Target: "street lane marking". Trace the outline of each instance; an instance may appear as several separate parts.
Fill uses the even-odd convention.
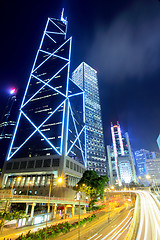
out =
[[[127,219],[130,213],[133,209],[131,209],[128,214],[126,218],[114,229],[110,232],[103,238],[100,240],[104,240],[113,232]]]
[[[98,236],[95,240],[101,237],[102,235],[102,234]]]
[[[97,232],[96,234],[89,238],[88,240],[92,239],[92,238],[98,234]]]
[[[131,223],[133,219],[132,219],[128,225],[123,231],[123,232],[120,233],[115,240],[116,240],[125,232],[128,227],[130,227]]]
[[[131,216],[129,219],[125,224],[126,225],[122,225],[124,226],[111,238],[109,239],[111,240],[116,237],[119,232],[123,230],[123,229],[128,223],[132,218]]]

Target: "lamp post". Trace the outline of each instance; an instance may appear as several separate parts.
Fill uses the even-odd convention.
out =
[[[45,236],[45,240],[46,240],[47,229],[48,217],[50,206],[50,200],[52,187],[53,181],[53,175],[51,175],[50,183],[49,188],[49,194],[48,201],[47,216],[46,221]],[[63,180],[62,177],[58,177],[56,186],[58,184],[62,184]]]
[[[147,173],[146,178],[149,186],[149,179],[151,178],[150,175],[149,176]]]

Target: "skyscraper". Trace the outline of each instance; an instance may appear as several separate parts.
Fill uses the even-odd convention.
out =
[[[16,124],[15,115],[17,114],[12,114],[15,109],[14,107],[17,103],[16,94],[16,90],[15,88],[11,90],[10,89],[8,100],[4,111],[4,115],[3,113],[2,116],[0,124],[0,168],[2,168],[6,157],[8,148],[14,131],[14,128]]]
[[[86,151],[87,167],[89,170],[93,170],[95,171],[100,175],[106,174],[106,161],[104,143],[103,136],[103,132],[101,112],[98,83],[97,75],[97,71],[84,62],[82,62],[74,71],[72,74],[72,78],[73,82],[79,86],[84,92],[85,111],[86,127]]]
[[[85,151],[85,127],[84,104],[84,92],[69,78],[70,68],[71,46],[72,38],[66,38],[67,23],[62,14],[61,19],[49,18],[48,19],[36,57],[32,68],[20,109],[19,115],[12,141],[10,146],[4,170],[3,186],[10,186],[14,176],[21,174],[23,177],[20,186],[26,186],[28,182],[32,179],[34,186],[43,186],[49,183],[50,176],[53,175],[56,179],[59,174],[64,174],[67,179],[66,183],[70,185],[75,185],[80,178],[85,169],[86,162]]]
[[[149,162],[151,165],[152,161],[152,160],[156,159],[160,159],[160,153],[155,152],[151,152],[147,150],[143,149],[142,149],[135,151],[135,153],[136,169],[137,178],[139,178],[140,185],[141,184],[147,185],[145,184],[147,184],[146,175],[149,174],[150,171],[149,166]],[[146,162],[148,162],[147,169],[146,168]],[[153,163],[156,163],[156,161],[153,161]],[[157,162],[159,163],[158,160]],[[153,174],[153,171],[152,172]]]
[[[111,185],[116,183],[120,185],[123,183],[127,183],[127,184],[133,181],[137,183],[135,169],[133,158],[133,155],[131,149],[128,133],[126,133],[122,135],[119,122],[118,121],[116,125],[111,124],[111,131],[113,146],[107,146],[108,162],[109,166],[110,182]]]

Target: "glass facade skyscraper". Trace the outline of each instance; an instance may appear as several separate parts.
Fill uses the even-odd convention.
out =
[[[149,169],[149,163],[147,166],[148,170],[146,168],[146,163],[148,160],[148,163],[151,161],[152,164],[152,160],[156,159],[160,159],[160,153],[155,152],[151,152],[147,150],[143,149],[141,149],[136,151],[135,150],[135,154],[136,168],[137,179],[138,177],[140,184],[142,184],[146,185],[147,183],[146,175],[150,173],[147,172],[151,171]],[[156,161],[154,162],[153,160],[153,163],[156,163]]]
[[[13,112],[15,110],[14,105],[17,104],[16,94],[13,92],[14,93],[10,93],[5,109],[0,122],[0,169],[2,168],[6,157],[8,148],[11,141],[16,123],[15,118]]]
[[[122,135],[119,122],[118,121],[116,125],[111,124],[111,131],[113,146],[107,146],[108,162],[109,166],[110,184],[112,185],[118,183],[116,184],[122,185],[122,183],[129,183],[132,181],[137,182],[136,177],[135,168],[133,159],[133,155],[131,149],[128,133],[126,133]]]
[[[71,46],[72,38],[67,38],[66,34],[67,28],[67,21],[61,15],[61,19],[49,18],[46,25],[42,38],[31,72],[20,108],[19,115],[8,154],[5,168],[6,176],[4,182],[7,183],[9,175],[9,171],[16,175],[20,172],[32,172],[32,177],[34,180],[35,184],[42,182],[48,182],[48,175],[52,174],[56,176],[61,173],[67,173],[74,178],[80,177],[84,171],[86,163],[85,148],[85,125],[84,102],[84,91],[77,86],[70,78]],[[25,178],[23,184],[27,183]],[[77,182],[72,183],[73,185]]]
[[[101,114],[101,110],[99,94],[98,82],[97,75],[97,71],[84,62],[82,62],[74,71],[72,74],[72,78],[73,82],[79,86],[84,92],[85,111],[86,129],[86,151],[87,167],[89,170],[93,170],[95,171],[100,175],[106,174],[106,161],[104,144],[103,135],[103,131]]]

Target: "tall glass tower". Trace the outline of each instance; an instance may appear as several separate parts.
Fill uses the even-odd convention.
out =
[[[0,122],[0,169],[2,168],[6,157],[8,148],[12,138],[14,130],[16,124],[15,117],[13,117],[14,105],[17,104],[16,94],[16,90],[14,89],[13,88],[10,92],[6,106]]]
[[[116,125],[111,124],[111,131],[113,146],[107,146],[108,162],[109,166],[110,182],[111,185],[116,184],[122,185],[122,183],[127,184],[133,181],[137,183],[136,176],[135,167],[134,165],[133,156],[129,139],[128,133],[123,134],[122,136],[120,125],[118,121]]]
[[[82,168],[86,165],[85,146],[85,127],[84,104],[84,92],[69,78],[71,57],[71,45],[72,39],[71,37],[67,39],[66,35],[67,31],[67,23],[62,14],[61,19],[49,18],[46,25],[39,48],[37,52],[22,102],[12,141],[9,149],[5,171],[10,171],[14,172],[18,171],[33,171],[33,175],[40,174],[37,172],[42,172],[55,175],[66,172],[66,169],[71,172],[73,177],[77,177],[74,171],[82,174]],[[58,172],[57,174],[57,168],[59,167]]]
[[[97,71],[95,70],[84,62],[82,62],[75,70],[72,74],[72,78],[73,82],[79,86],[85,93],[84,98],[85,103],[85,107],[86,129],[86,151],[87,167],[89,170],[93,170],[97,172],[100,176],[106,174],[106,161],[104,144],[103,135],[103,131],[101,114],[101,110],[99,94],[97,75]]]

